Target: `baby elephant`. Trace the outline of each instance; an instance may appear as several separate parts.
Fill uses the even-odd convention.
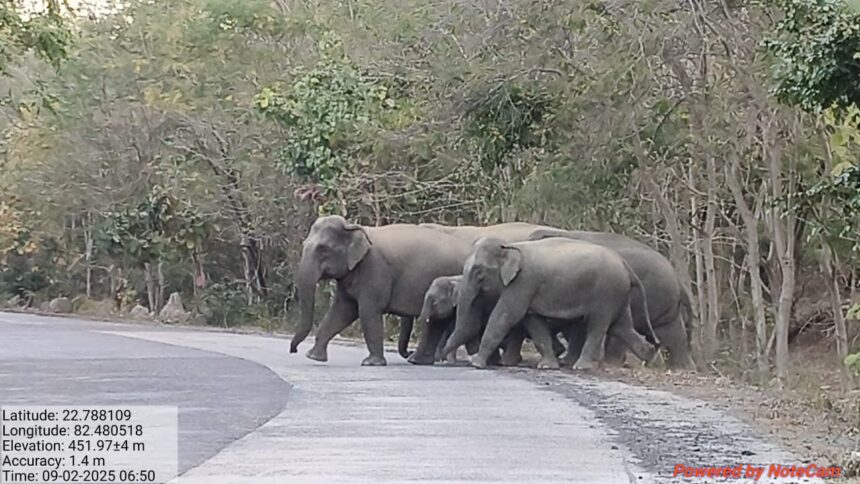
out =
[[[442,352],[448,338],[453,331],[456,307],[462,282],[462,275],[437,277],[431,284],[425,296],[421,312],[418,318],[419,323],[437,326],[436,331],[443,335],[437,347],[433,348],[424,345],[425,338],[417,349],[407,360],[414,364],[432,364],[434,360],[438,361],[442,360],[450,364],[456,362],[456,348],[446,353]],[[505,339],[503,344],[504,354],[500,356],[498,351],[494,351],[489,359],[491,364],[500,364],[506,366],[515,366],[521,360],[520,347],[524,336],[515,331],[510,337]],[[480,339],[479,335],[466,343],[467,352],[471,355],[477,352]],[[488,315],[491,308],[483,308],[482,312]],[[558,341],[554,340],[553,344],[560,346]]]
[[[587,369],[595,367],[602,357],[604,338],[608,332],[622,340],[640,360],[651,361],[657,350],[633,329],[630,307],[631,290],[642,290],[640,282],[627,264],[612,250],[587,242],[556,238],[509,244],[497,239],[484,238],[477,241],[464,266],[460,307],[471,305],[471,298],[494,295],[497,300],[482,337],[478,353],[472,359],[472,366],[486,368],[488,358],[516,324],[522,321],[542,356],[540,368],[558,368],[557,357],[552,348],[550,332],[545,320],[570,324],[586,324],[586,340],[573,369]],[[461,321],[458,313],[457,326],[443,352],[459,344],[461,325],[470,323]]]

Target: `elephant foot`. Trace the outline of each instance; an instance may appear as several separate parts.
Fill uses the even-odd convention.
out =
[[[474,368],[483,369],[487,368],[487,359],[477,354],[470,357],[470,363]]]
[[[386,366],[387,362],[383,356],[370,355],[360,362],[362,366]]]
[[[538,361],[537,369],[542,370],[556,370],[560,369],[559,362],[554,358],[551,359],[545,358]]]
[[[566,355],[559,360],[560,366],[567,367],[571,367],[576,363],[576,359],[574,358],[570,355],[564,354]]]
[[[412,350],[408,351],[402,352],[400,354],[404,359],[408,359],[410,357],[414,354],[414,351],[410,351]]]
[[[594,360],[588,360],[581,358],[572,366],[572,370],[591,370],[597,368],[598,362]]]
[[[457,358],[455,352],[451,352],[442,359],[440,360],[441,362],[446,364],[455,365],[457,362]]]
[[[319,349],[315,347],[306,353],[306,357],[312,360],[323,362],[327,362],[327,351],[324,349]]]
[[[499,365],[509,367],[513,367],[518,366],[522,362],[522,358],[521,354],[517,353],[513,353],[505,352],[502,356],[499,361]]]
[[[417,365],[434,365],[434,358],[428,355],[416,352],[415,351],[407,360],[409,363]]]

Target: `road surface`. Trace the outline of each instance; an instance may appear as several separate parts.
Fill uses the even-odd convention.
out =
[[[0,404],[178,405],[179,409],[179,483],[311,483],[476,482],[595,483],[674,482],[670,475],[675,464],[708,466],[747,463],[800,463],[795,457],[756,436],[753,431],[710,404],[613,382],[555,372],[537,374],[530,370],[480,371],[465,367],[421,367],[408,365],[396,354],[388,355],[389,367],[359,367],[366,350],[354,345],[331,345],[328,363],[318,363],[288,352],[288,339],[148,325],[92,322],[73,319],[0,313]]]

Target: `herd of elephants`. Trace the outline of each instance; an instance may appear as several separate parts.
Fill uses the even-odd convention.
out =
[[[307,353],[307,358],[326,362],[329,341],[359,318],[369,353],[361,365],[384,365],[384,314],[400,316],[399,353],[411,363],[425,365],[456,360],[456,350],[465,344],[472,366],[483,369],[489,364],[511,366],[520,364],[523,341],[529,337],[541,356],[538,369],[556,369],[563,365],[579,369],[592,369],[603,361],[619,365],[628,349],[647,364],[662,350],[667,351],[669,368],[695,370],[689,347],[690,301],[671,263],[655,249],[623,235],[603,232],[573,231],[521,222],[482,226],[447,226],[436,224],[394,224],[372,228],[354,224],[339,216],[318,217],[305,238],[296,283],[301,316],[290,350],[293,354],[312,329],[317,284],[327,279],[337,282],[329,309],[317,328],[314,345]],[[414,351],[408,351],[414,320],[426,326]]]

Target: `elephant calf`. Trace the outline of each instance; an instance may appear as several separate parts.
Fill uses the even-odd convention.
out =
[[[476,241],[463,269],[463,285],[458,303],[456,327],[442,352],[447,352],[463,343],[477,332],[480,322],[476,320],[473,304],[476,297],[489,296],[497,299],[482,337],[478,353],[472,359],[472,366],[486,368],[488,358],[516,324],[522,321],[542,356],[539,368],[558,368],[558,361],[552,346],[550,331],[545,323],[546,319],[587,325],[585,342],[581,353],[573,367],[578,370],[595,367],[602,357],[604,336],[609,332],[618,337],[642,360],[651,361],[657,350],[633,329],[630,306],[631,292],[642,289],[641,284],[628,265],[614,251],[591,243],[558,238],[508,244],[498,239],[483,238]]]

